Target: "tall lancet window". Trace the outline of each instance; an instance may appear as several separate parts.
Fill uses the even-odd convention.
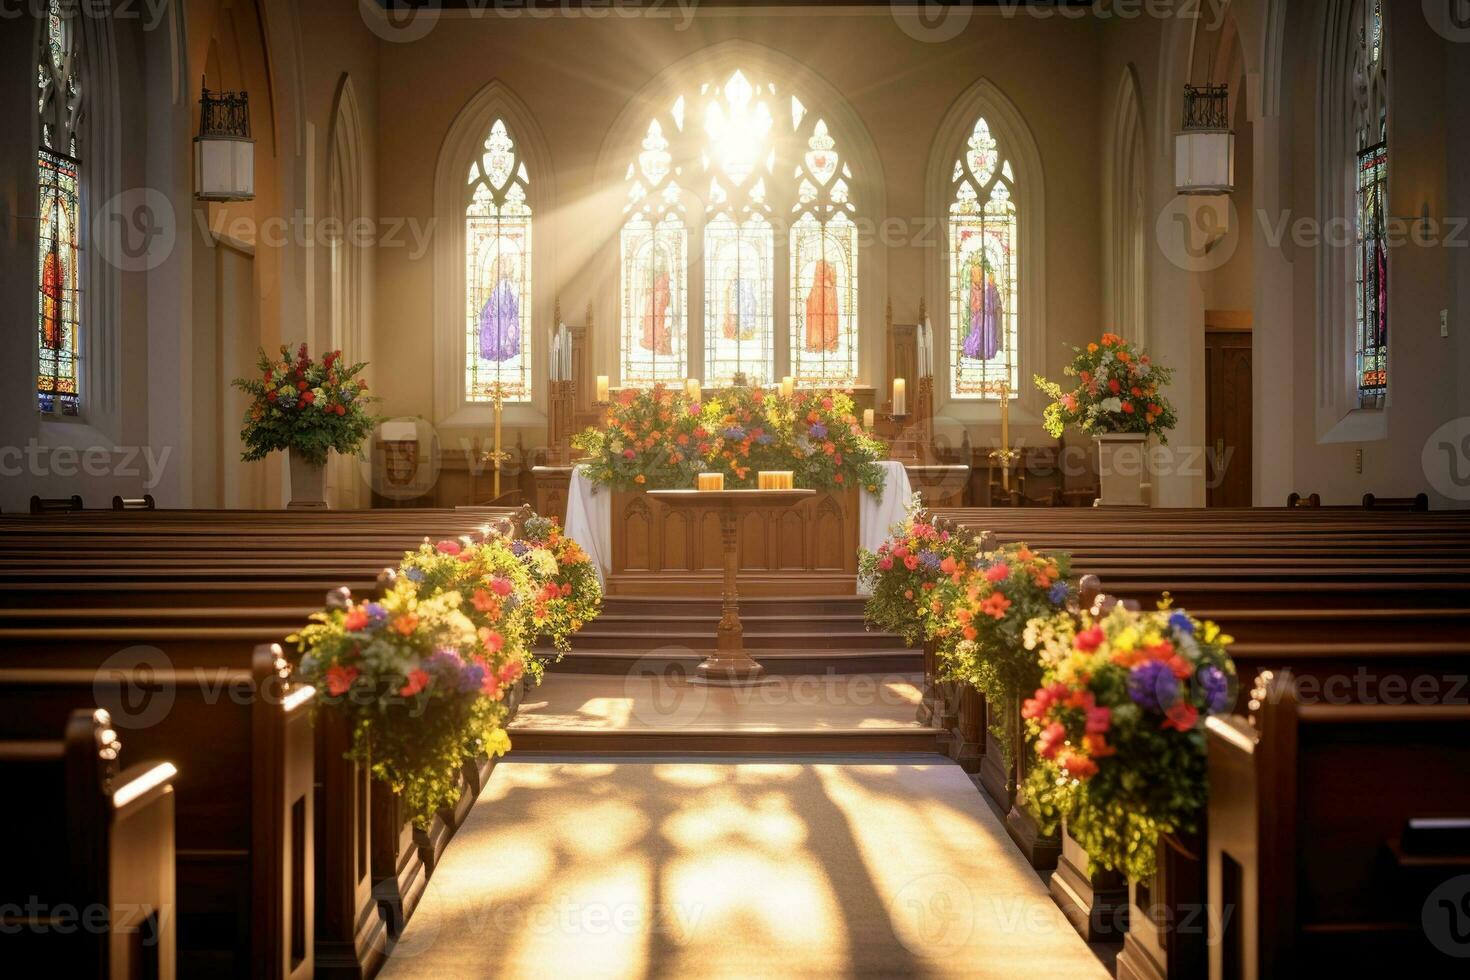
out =
[[[992,135],[987,120],[978,119],[954,165],[948,219],[951,393],[954,398],[997,398],[999,383],[1005,382],[1014,396],[1019,384],[1018,342],[1017,211],[1014,201],[1016,176],[1003,148]]]
[[[1388,202],[1388,94],[1384,29],[1381,0],[1358,0],[1353,19],[1355,50],[1352,77],[1356,152],[1354,177],[1356,247],[1355,264],[1355,310],[1356,372],[1359,407],[1382,407],[1388,384],[1388,315],[1389,259],[1385,230]]]
[[[704,240],[705,281],[704,326],[704,381],[711,385],[728,385],[741,377],[754,386],[769,383],[774,373],[773,293],[774,289],[774,238],[768,182],[775,174],[774,118],[769,97],[772,87],[755,88],[739,70],[721,85],[712,87],[706,95],[703,117],[705,144],[700,160],[708,183]]]
[[[662,382],[677,382],[687,376],[687,264],[688,234],[681,191],[673,170],[669,142],[658,119],[651,121],[635,161],[628,166],[629,196],[621,235],[622,305],[621,382],[628,386],[647,386]]]
[[[791,229],[791,374],[799,385],[854,385],[858,374],[858,337],[856,313],[857,235],[849,186],[852,175],[823,119],[813,122],[794,170],[798,199],[791,209],[797,216]],[[801,134],[805,111],[798,99],[792,98],[793,125]]]
[[[532,211],[528,199],[530,178],[505,122],[498,119],[491,125],[479,159],[470,165],[467,184],[466,231],[466,295],[465,398],[472,402],[491,402],[498,391],[506,402],[526,402],[532,398]]]
[[[60,0],[50,0],[38,58],[38,102],[41,142],[38,152],[39,219],[37,241],[38,327],[37,395],[40,412],[73,417],[80,414],[81,396],[79,373],[80,287],[81,258],[79,236],[81,166],[77,132],[82,114],[82,94],[78,79],[78,29],[74,12],[64,9]]]

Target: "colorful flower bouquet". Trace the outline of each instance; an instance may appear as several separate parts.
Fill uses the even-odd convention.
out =
[[[574,438],[573,445],[585,454],[591,480],[617,490],[686,488],[692,486],[698,472],[722,472],[728,488],[753,487],[760,470],[791,470],[797,487],[813,489],[862,488],[875,495],[882,492],[883,474],[878,462],[887,456],[886,445],[861,429],[850,394],[838,391],[797,391],[791,398],[759,388],[733,388],[700,401],[659,385],[647,390],[624,389],[610,407],[604,427],[588,429]]]
[[[528,572],[531,582],[531,619],[535,634],[550,638],[557,651],[564,653],[570,649],[570,636],[598,616],[601,610],[602,592],[599,578],[590,558],[575,540],[565,536],[559,523],[551,518],[536,516],[525,521],[521,540],[511,541],[510,548],[520,557]]]
[[[1034,377],[1035,385],[1053,401],[1044,408],[1044,428],[1054,438],[1060,437],[1068,424],[1076,425],[1090,436],[1121,433],[1138,433],[1158,436],[1161,442],[1167,442],[1166,432],[1178,422],[1173,407],[1158,391],[1171,380],[1172,370],[1155,365],[1147,353],[1139,351],[1115,334],[1105,332],[1099,343],[1089,343],[1085,349],[1075,347],[1076,357],[1063,373],[1078,380],[1076,386],[1068,391],[1038,375]]]
[[[931,595],[940,582],[953,580],[963,575],[975,560],[979,547],[979,539],[952,535],[921,519],[922,504],[917,493],[910,500],[906,519],[890,527],[890,537],[874,552],[862,551],[859,556],[859,578],[870,595],[865,607],[866,621],[882,630],[902,636],[910,644],[919,644],[929,631],[928,622],[934,613]]]
[[[380,600],[351,603],[313,614],[311,623],[288,639],[299,647],[298,676],[316,687],[320,702],[345,713],[352,727],[352,757],[370,762],[374,776],[386,781],[401,798],[409,816],[420,828],[427,826],[436,812],[457,802],[463,761],[481,754],[503,755],[511,745],[504,728],[506,691],[518,680],[524,665],[519,653],[496,641],[492,630],[477,627],[461,609],[457,590],[421,599],[411,580],[402,577]]]
[[[1084,614],[1079,622],[1067,615],[1035,620],[1027,626],[1027,645],[1038,651],[1043,668],[1042,683],[1021,709],[1039,758],[1027,776],[1028,801],[1047,832],[1065,817],[1068,832],[1082,845],[1094,867],[1118,870],[1137,880],[1149,877],[1155,870],[1159,834],[1194,831],[1206,797],[1204,716],[1230,711],[1235,693],[1235,668],[1225,649],[1232,641],[1213,623],[1196,621],[1184,612],[1165,608],[1149,612],[1130,611],[1119,604],[1103,617]]]
[[[475,627],[487,649],[506,660],[517,660],[539,679],[539,669],[530,656],[532,632],[526,600],[532,593],[531,576],[509,540],[498,536],[488,536],[478,544],[468,538],[431,543],[427,540],[415,551],[406,553],[397,571],[401,579],[408,581],[422,600],[453,591],[460,598],[459,608]]]
[[[366,396],[367,384],[358,377],[366,363],[345,364],[340,351],[327,353],[318,364],[309,358],[307,344],[301,343],[293,360],[288,346],[282,344],[278,360],[260,350],[258,362],[259,377],[233,380],[232,385],[253,396],[241,429],[245,461],[261,460],[272,451],[291,449],[313,464],[324,464],[330,451],[354,455],[377,421],[366,407],[375,400]]]
[[[938,582],[929,596],[928,636],[938,641],[937,664],[941,679],[966,681],[982,692],[990,703],[999,706],[1013,703],[1022,693],[1036,689],[1041,677],[1041,666],[1034,651],[1023,642],[1027,624],[1035,618],[1053,616],[1076,595],[1069,583],[1070,555],[1034,552],[1024,544],[1009,544],[980,556],[968,567]],[[991,729],[1010,759],[1013,734],[1000,726]]]

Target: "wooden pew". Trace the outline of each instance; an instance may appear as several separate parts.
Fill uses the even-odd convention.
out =
[[[175,819],[173,782],[178,770],[168,761],[146,761],[119,772],[120,743],[106,711],[76,710],[50,731],[58,736],[0,740],[0,781],[11,804],[7,824],[9,843],[0,895],[7,965],[44,963],[62,976],[110,977],[116,980],[171,980],[176,974],[174,849]]]
[[[0,738],[27,738],[58,727],[78,705],[104,702],[123,737],[144,756],[175,760],[181,772],[175,786],[179,821],[177,844],[178,939],[181,971],[244,975],[252,968],[291,979],[312,976],[312,819],[313,739],[310,716],[312,688],[286,684],[287,666],[279,647],[241,645],[232,660],[218,659],[211,668],[178,669],[143,652],[131,666],[124,659],[111,665],[60,655],[45,647],[27,651],[7,645],[0,654]]]
[[[1465,830],[1442,836],[1415,823],[1425,818],[1470,820],[1470,742],[1470,705],[1418,706],[1302,704],[1291,678],[1277,678],[1276,695],[1260,702],[1255,724],[1241,717],[1211,719],[1207,727],[1210,792],[1207,878],[1210,907],[1233,912],[1209,953],[1210,977],[1285,977],[1311,973],[1447,975],[1463,962],[1446,954],[1470,946],[1463,913],[1470,856]],[[1450,934],[1457,914],[1459,936]]]

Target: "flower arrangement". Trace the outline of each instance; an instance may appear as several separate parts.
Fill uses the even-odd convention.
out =
[[[314,464],[324,464],[330,451],[354,455],[377,421],[366,406],[375,400],[366,396],[367,385],[359,376],[366,363],[345,364],[340,351],[329,352],[318,363],[310,359],[306,343],[300,344],[293,359],[288,345],[280,346],[278,359],[259,351],[258,377],[235,379],[232,384],[253,397],[244,419],[240,437],[245,444],[244,461],[258,461],[273,451],[292,449]]]
[[[922,518],[923,506],[916,492],[909,502],[907,516],[890,528],[890,537],[874,552],[862,551],[859,556],[859,578],[870,595],[865,606],[865,615],[868,622],[882,630],[900,635],[910,644],[919,643],[929,631],[928,618],[935,613],[930,595],[940,583],[960,576],[973,564],[979,549],[979,538],[967,538],[940,531]]]
[[[1038,652],[1043,668],[1042,683],[1021,709],[1039,759],[1027,776],[1028,799],[1045,831],[1065,817],[1069,832],[1085,848],[1094,867],[1119,870],[1138,880],[1155,871],[1157,840],[1160,834],[1194,830],[1206,797],[1204,716],[1229,711],[1234,698],[1235,668],[1225,649],[1232,641],[1212,622],[1200,622],[1179,610],[1134,611],[1117,604],[1107,615],[1037,619],[1027,626],[1027,644]]]
[[[510,549],[521,558],[531,581],[531,620],[534,633],[550,638],[556,650],[562,655],[570,649],[570,636],[600,614],[602,597],[600,581],[590,558],[575,540],[566,536],[558,522],[551,518],[536,516],[525,521],[521,539],[510,542]]]
[[[1053,616],[1076,596],[1069,582],[1070,555],[1035,552],[1024,544],[1008,544],[978,557],[971,565],[939,581],[929,596],[928,636],[938,641],[937,664],[941,678],[967,681],[983,693],[992,705],[1010,704],[1024,692],[1035,690],[1041,679],[1041,666],[1034,650],[1028,649],[1024,641],[1027,623],[1036,618]],[[992,730],[1009,759],[1013,750],[1013,734],[999,725]]]
[[[424,599],[406,577],[376,601],[351,602],[313,614],[311,623],[288,639],[299,647],[298,675],[317,688],[320,701],[345,711],[352,728],[351,757],[370,762],[374,776],[389,783],[418,827],[426,827],[437,810],[453,805],[458,797],[462,762],[479,754],[503,755],[511,745],[504,728],[506,692],[520,676],[523,661],[516,653],[496,644],[491,630],[477,627],[461,609],[460,593],[450,590]]]
[[[1167,442],[1166,432],[1178,422],[1173,407],[1159,392],[1171,380],[1172,370],[1154,364],[1147,353],[1138,350],[1115,334],[1105,333],[1098,342],[1074,349],[1076,356],[1063,373],[1078,380],[1076,386],[1068,391],[1038,375],[1033,378],[1036,386],[1053,400],[1044,409],[1043,425],[1051,437],[1060,437],[1068,424],[1075,424],[1088,434],[1139,433],[1157,435],[1161,442]]]
[[[816,489],[862,488],[875,495],[882,492],[883,474],[878,462],[888,453],[885,444],[861,429],[851,395],[842,391],[801,390],[789,397],[759,388],[732,388],[700,401],[659,385],[647,390],[624,389],[610,407],[604,427],[588,429],[574,438],[573,445],[585,454],[591,480],[618,490],[691,487],[698,472],[722,472],[728,488],[754,487],[759,470],[792,470],[797,487]]]
[[[397,570],[400,578],[407,581],[422,600],[451,591],[459,596],[459,608],[475,627],[486,647],[506,661],[514,660],[539,680],[539,666],[529,654],[533,637],[527,601],[533,590],[531,575],[507,538],[491,535],[478,543],[469,538],[424,543],[416,550],[405,554]]]

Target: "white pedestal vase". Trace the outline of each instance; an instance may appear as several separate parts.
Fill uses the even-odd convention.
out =
[[[324,491],[325,483],[325,464],[312,462],[294,448],[290,448],[288,452],[291,496],[287,509],[327,509]]]
[[[1144,490],[1147,479],[1146,454],[1146,435],[1139,433],[1115,433],[1095,436],[1098,449],[1100,493],[1096,506],[1147,506]]]

